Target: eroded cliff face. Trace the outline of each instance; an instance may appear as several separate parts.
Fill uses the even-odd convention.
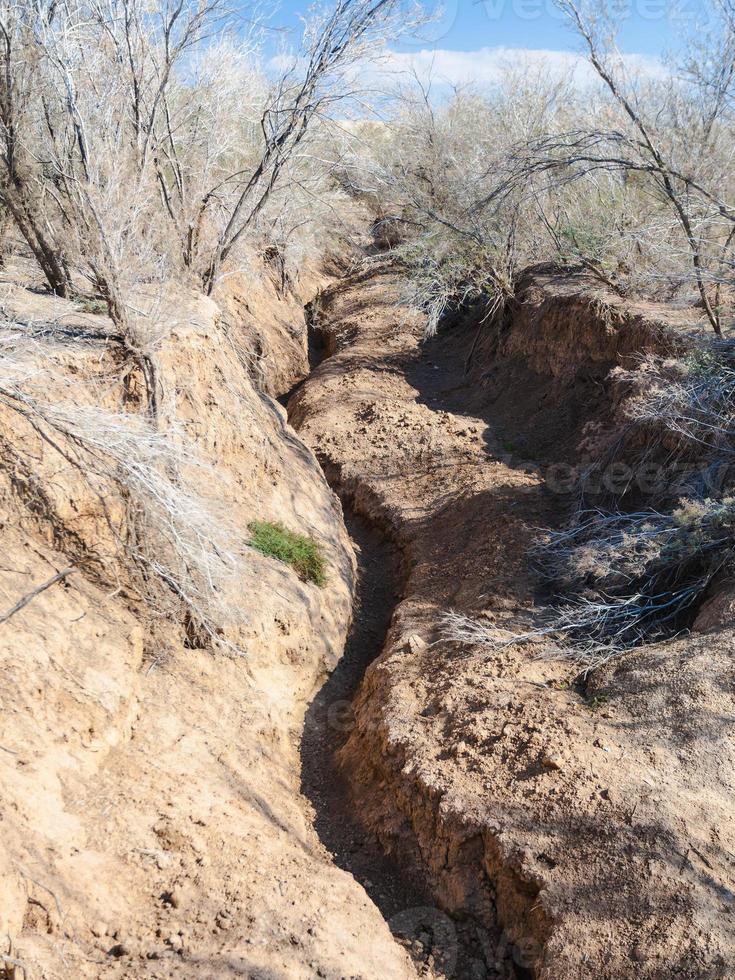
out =
[[[568,502],[547,477],[554,458],[574,459],[589,423],[605,428],[615,414],[609,371],[637,350],[676,342],[676,331],[661,309],[620,311],[609,297],[585,296],[586,285],[527,281],[512,323],[475,347],[476,324],[422,345],[418,317],[400,304],[400,279],[390,264],[377,264],[329,292],[321,305],[334,351],[290,402],[290,417],[350,506],[382,528],[401,548],[405,580],[383,653],[367,671],[355,702],[351,734],[340,754],[357,813],[390,851],[421,869],[439,907],[484,927],[491,951],[471,966],[480,977],[611,978],[725,977],[735,970],[732,781],[732,628],[641,648],[588,675],[585,692],[576,688],[574,665],[541,659],[543,644],[517,645],[493,652],[441,638],[440,620],[451,608],[521,632],[537,610],[526,554],[539,529],[561,521]],[[459,929],[446,940],[445,961],[454,965],[462,937]]]
[[[645,352],[674,346],[676,336],[687,318],[685,313],[662,304],[624,299],[600,288],[600,283],[590,275],[580,274],[565,276],[552,267],[537,267],[527,271],[518,284],[513,315],[498,352],[501,360],[507,362],[519,359],[525,367],[542,377],[551,377],[563,383],[569,383],[596,371],[607,373],[615,364],[623,364]]]
[[[284,410],[253,383],[247,357],[268,361],[269,330],[280,352],[286,325],[294,323],[292,355],[278,357],[280,374],[262,366],[263,388],[277,392],[303,372],[305,341],[300,300],[258,286],[248,301],[261,338],[259,351],[235,307],[174,290],[161,307],[170,323],[158,356],[166,425],[174,419],[212,469],[187,473],[199,493],[226,514],[245,540],[250,519],[279,521],[320,541],[328,563],[325,589],[300,581],[288,567],[245,547],[242,576],[227,587],[241,615],[229,638],[243,651],[239,656],[197,647],[181,623],[153,616],[121,546],[126,530],[125,500],[114,483],[89,485],[74,466],[73,454],[43,438],[6,400],[0,409],[0,470],[1,612],[59,571],[74,570],[0,624],[1,704],[0,738],[2,854],[0,858],[0,922],[7,975],[52,978],[119,976],[403,977],[411,975],[405,956],[359,885],[333,865],[312,829],[310,809],[299,793],[298,739],[307,702],[341,652],[351,613],[355,561],[339,508],[312,453],[287,424]],[[38,371],[50,369],[46,400],[122,407],[124,394],[116,345],[105,341],[106,319],[81,313],[71,304],[27,290],[26,269],[17,266],[4,275],[5,313],[33,337]]]
[[[700,624],[711,631],[635,651],[590,674],[582,691],[569,664],[541,659],[540,643],[489,652],[442,638],[440,623],[451,608],[518,630],[538,609],[526,554],[539,529],[562,520],[568,503],[549,473],[559,459],[571,464],[614,431],[621,389],[610,370],[634,365],[636,350],[677,344],[677,324],[664,309],[628,309],[578,283],[539,274],[525,282],[513,317],[497,331],[462,325],[424,345],[421,319],[401,304],[400,271],[378,258],[326,290],[317,306],[326,358],[289,402],[289,415],[273,400],[303,378],[309,362],[303,307],[321,280],[308,278],[299,297],[262,277],[252,286],[230,285],[217,303],[176,288],[161,301],[164,340],[158,352],[162,432],[193,443],[205,466],[186,468],[187,482],[242,535],[243,572],[222,586],[224,603],[238,614],[221,630],[230,652],[192,632],[173,606],[154,615],[141,575],[130,562],[130,502],[107,470],[88,479],[70,446],[50,440],[11,399],[0,399],[0,661],[2,665],[0,921],[6,975],[35,977],[416,977],[416,970],[359,883],[339,868],[319,839],[341,842],[323,831],[342,789],[320,785],[320,752],[330,782],[332,746],[351,794],[351,811],[401,869],[410,868],[448,919],[422,906],[402,909],[400,921],[429,929],[419,953],[422,976],[483,978],[721,978],[735,972],[732,786],[732,630],[722,610]],[[29,289],[26,268],[3,272],[4,311],[27,343],[27,366],[49,404],[137,411],[141,380],[125,373],[105,319]],[[357,565],[340,508],[322,473],[349,506],[398,549],[395,563],[380,546],[370,560],[392,580],[373,594],[381,622],[398,593],[383,652],[368,669],[349,712],[353,677],[323,683],[341,656],[352,610]],[[325,589],[300,581],[288,567],[245,547],[252,519],[278,521],[321,542],[328,565]],[[371,894],[382,890],[367,849],[354,863]],[[374,637],[348,651],[348,658],[371,656]],[[424,892],[398,888],[394,903]],[[359,629],[374,628],[361,608]]]

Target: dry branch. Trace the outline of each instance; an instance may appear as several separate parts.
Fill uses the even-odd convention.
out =
[[[27,593],[20,599],[9,609],[4,613],[0,615],[0,624],[5,622],[31,602],[36,597],[55,584],[66,579],[71,574],[77,569],[73,565],[60,571],[44,582]]]

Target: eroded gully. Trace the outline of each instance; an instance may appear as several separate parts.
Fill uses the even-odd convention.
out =
[[[448,917],[423,881],[421,873],[406,860],[386,855],[379,841],[356,817],[348,780],[338,761],[339,751],[346,741],[353,723],[351,705],[367,667],[382,652],[394,610],[401,599],[405,577],[401,552],[382,527],[359,512],[350,493],[345,492],[334,469],[323,465],[327,480],[342,501],[345,523],[354,547],[358,570],[352,622],[343,655],[312,701],[307,712],[301,744],[301,791],[313,808],[315,830],[337,866],[352,875],[361,884],[386,921],[396,940],[408,950],[420,976],[445,980],[484,980],[488,977],[517,976],[508,963],[500,973],[496,972],[502,954],[496,938],[476,922]],[[332,354],[330,347],[307,307],[306,318],[309,331],[309,360],[312,373]],[[293,396],[313,379],[311,374],[281,400],[288,409]]]

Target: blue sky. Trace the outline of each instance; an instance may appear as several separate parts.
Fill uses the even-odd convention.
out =
[[[440,22],[429,26],[422,37],[410,44],[401,44],[401,50],[437,49],[468,52],[497,47],[501,48],[564,51],[576,50],[579,44],[552,7],[551,0],[444,0],[445,15]],[[681,23],[700,23],[706,16],[706,0],[617,0],[618,7],[625,12],[619,45],[624,52],[655,56],[665,48],[675,47]],[[272,26],[293,30],[295,38],[299,31],[298,14],[306,12],[309,5],[305,0],[283,0],[271,22]]]
[[[515,72],[530,79],[552,77],[568,78],[581,87],[595,83],[595,74],[584,55],[582,44],[550,0],[444,0],[444,17],[426,26],[418,38],[393,43],[389,58],[383,60],[377,75],[367,68],[358,76],[383,91],[398,83],[408,82],[414,74],[430,87],[432,100],[442,100],[457,86],[464,90],[484,91],[493,88]],[[618,40],[625,67],[634,76],[666,78],[669,70],[660,57],[675,52],[683,35],[696,36],[699,28],[709,24],[708,5],[714,0],[606,0],[617,7],[620,29]],[[309,0],[283,0],[271,18],[273,53],[277,54],[278,39],[287,38],[286,49],[296,49],[301,32],[299,14],[308,11]]]

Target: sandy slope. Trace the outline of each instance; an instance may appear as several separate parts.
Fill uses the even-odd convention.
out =
[[[251,294],[249,315],[223,317],[214,302],[178,290],[167,307],[171,330],[159,356],[167,412],[177,416],[217,475],[198,474],[200,493],[212,495],[244,532],[251,518],[279,520],[320,540],[328,560],[328,588],[303,584],[286,566],[247,550],[245,576],[232,586],[232,599],[245,615],[238,640],[247,652],[241,659],[185,646],[182,626],[150,619],[106,521],[125,522],[115,486],[96,499],[66,459],[5,406],[0,412],[0,610],[82,554],[99,559],[94,572],[74,572],[0,626],[0,827],[0,929],[9,975],[64,980],[74,977],[371,977],[410,977],[406,954],[393,942],[382,918],[352,877],[336,868],[312,829],[310,809],[300,794],[300,761],[296,746],[307,703],[341,653],[351,613],[354,560],[339,509],[312,454],[286,424],[284,411],[252,384],[248,352],[272,388],[291,383],[303,372],[306,351],[301,302],[260,288]],[[79,314],[72,305],[27,290],[25,267],[9,272],[2,287],[5,311],[28,329],[42,327],[37,357],[63,378],[73,378],[72,401],[120,407],[121,391],[114,346],[98,336],[108,328],[104,318]],[[266,356],[269,331],[282,377],[270,373]],[[49,381],[42,396],[69,399],[69,392]],[[254,346],[248,325],[257,322],[260,342]]]
[[[245,614],[236,639],[248,654],[240,659],[185,645],[185,624],[152,618],[115,536],[125,529],[125,503],[112,483],[97,497],[66,458],[3,401],[0,412],[0,611],[80,557],[94,558],[0,624],[0,827],[0,933],[9,977],[88,977],[409,978],[417,973],[371,898],[421,933],[422,974],[466,978],[723,978],[735,975],[733,836],[733,639],[726,600],[706,619],[712,631],[630,654],[575,687],[569,665],[537,660],[538,648],[512,648],[495,655],[438,639],[438,623],[450,607],[517,626],[533,612],[535,599],[525,555],[538,527],[561,520],[567,501],[549,491],[550,467],[611,421],[606,372],[649,337],[654,344],[672,325],[654,309],[621,311],[544,277],[530,281],[500,346],[481,334],[469,375],[463,370],[476,330],[463,327],[423,347],[419,319],[400,304],[400,283],[390,266],[379,262],[339,284],[317,306],[330,355],[290,402],[298,437],[265,391],[282,393],[307,372],[302,298],[277,295],[265,282],[212,302],[177,289],[165,305],[171,328],[159,355],[166,413],[179,421],[216,473],[195,475],[199,489],[244,529],[253,517],[282,521],[319,539],[329,560],[327,589],[303,584],[285,566],[247,550],[245,571],[228,596]],[[53,366],[43,397],[121,408],[120,366],[104,320],[28,289],[27,268],[16,268],[0,285],[4,310],[36,335],[38,366]],[[371,553],[371,590],[340,672],[324,683],[341,655],[351,616],[356,564],[339,507],[308,444],[346,500],[401,551],[397,580],[384,540]],[[398,594],[384,652],[367,670],[352,711],[345,706],[365,662],[374,655]],[[384,863],[354,829],[355,816],[391,856]],[[346,800],[330,754],[335,747],[352,796]],[[421,879],[415,887],[401,878],[405,867]],[[423,894],[433,895],[434,908],[413,905]]]
[[[405,581],[383,654],[368,670],[356,701],[353,730],[341,755],[358,813],[389,850],[421,867],[440,908],[466,915],[489,931],[496,952],[479,957],[463,975],[570,978],[723,978],[735,975],[733,773],[733,629],[656,645],[628,655],[589,677],[585,692],[576,688],[570,665],[538,660],[539,647],[516,647],[494,654],[437,639],[440,618],[450,607],[518,627],[533,610],[535,596],[524,557],[538,527],[560,521],[566,503],[544,481],[556,451],[571,456],[587,422],[603,423],[606,372],[648,336],[652,344],[666,326],[653,310],[621,312],[566,287],[555,298],[553,281],[529,289],[501,346],[480,345],[471,374],[462,370],[476,331],[461,328],[422,348],[420,322],[400,304],[400,282],[389,265],[376,264],[332,290],[322,305],[322,325],[330,334],[331,354],[289,405],[292,419],[350,505],[392,536],[404,553]],[[466,929],[445,937],[445,971],[451,976]]]

